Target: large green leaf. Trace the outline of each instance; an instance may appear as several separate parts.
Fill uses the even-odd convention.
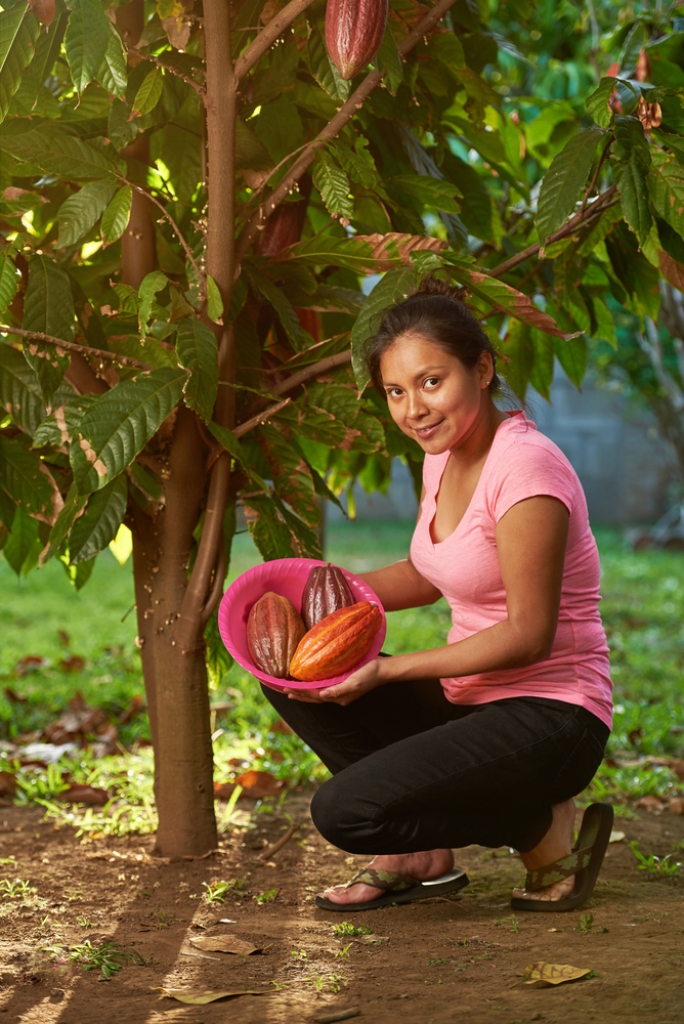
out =
[[[317,504],[315,490],[310,470],[300,452],[290,444],[275,426],[266,424],[257,429],[257,436],[269,465],[274,486],[279,497],[290,505],[295,512],[309,525],[317,526],[320,521],[320,511]]]
[[[328,154],[321,154],[315,165],[313,177],[314,184],[319,191],[329,213],[335,217],[340,216],[349,219],[353,216],[353,200],[350,195],[350,185],[349,180],[344,170],[332,162]]]
[[[580,390],[582,381],[586,370],[588,353],[586,340],[582,337],[567,340],[555,339],[555,353],[563,369],[573,384]]]
[[[284,518],[272,501],[267,497],[258,497],[252,496],[244,500],[244,510],[248,528],[251,536],[264,561],[287,557],[297,557],[300,552],[293,544],[293,537]]]
[[[633,117],[617,116],[615,120],[616,156],[623,164],[618,186],[625,218],[635,233],[642,246],[646,240],[653,224],[648,202],[647,177],[651,162],[650,149],[641,123],[638,118]]]
[[[109,34],[107,46],[103,60],[95,77],[105,90],[121,99],[125,96],[127,84],[127,71],[126,56],[121,39],[112,25],[108,22]]]
[[[517,396],[524,402],[525,396],[535,360],[535,349],[531,334],[531,329],[528,325],[515,320],[510,320],[508,331],[499,344],[499,349],[508,360],[503,371],[506,380]]]
[[[311,338],[302,328],[292,305],[283,291],[268,278],[260,274],[250,274],[250,280],[255,288],[272,307],[276,313],[287,335],[296,351],[300,351],[311,344]]]
[[[564,338],[569,336],[557,326],[552,316],[537,307],[529,296],[486,274],[466,268],[454,268],[454,276],[468,286],[476,294],[483,298],[492,305],[499,308],[518,320],[551,335]]]
[[[454,184],[448,181],[424,175],[400,175],[388,179],[388,184],[393,184],[416,199],[422,206],[427,205],[448,213],[459,213],[461,207],[454,199],[462,195],[458,187]]]
[[[24,304],[23,328],[28,331],[43,333],[67,341],[73,341],[75,312],[69,276],[54,260],[42,255],[33,255],[29,263],[29,279]],[[69,354],[55,345],[27,339],[24,345],[24,351],[28,362],[37,373],[45,403],[49,406],[70,362]]]
[[[602,77],[598,87],[586,100],[586,105],[587,109],[596,123],[603,129],[608,129],[613,116],[613,112],[609,106],[609,101],[613,93],[617,80],[613,77]]]
[[[211,420],[218,387],[218,348],[215,334],[207,325],[197,320],[186,318],[179,322],[177,331],[176,350],[180,366],[191,372],[184,385],[185,403],[206,421]]]
[[[564,148],[553,160],[543,179],[539,195],[536,222],[540,240],[543,244],[545,240],[562,226],[573,211],[585,184],[594,159],[597,146],[606,133],[603,129],[594,126],[580,132],[570,140]]]
[[[329,96],[336,100],[345,101],[349,95],[350,83],[342,78],[337,69],[330,59],[327,51],[322,23],[313,27],[306,49],[306,58],[312,75]]]
[[[75,564],[89,560],[102,550],[114,539],[126,512],[128,493],[128,482],[125,474],[121,474],[102,489],[90,495],[84,514],[75,520],[70,532],[68,542],[70,563]]]
[[[136,115],[141,116],[151,112],[155,108],[161,97],[164,83],[163,72],[160,67],[154,66],[146,75],[136,93],[133,105],[133,109]]]
[[[648,178],[649,190],[656,213],[672,227],[680,236],[684,237],[684,166],[675,159],[673,155],[669,154],[664,158],[660,159],[652,165]]]
[[[550,391],[553,380],[555,364],[554,341],[551,336],[532,328],[530,333],[534,352],[534,363],[530,375],[530,383],[541,396],[550,401]]]
[[[48,544],[41,554],[40,562],[42,566],[59,551],[67,537],[76,518],[81,515],[89,496],[77,494],[76,486],[72,484],[66,497],[65,502],[51,530]]]
[[[53,492],[51,479],[47,473],[43,471],[41,460],[29,447],[22,434],[13,438],[0,434],[0,485],[12,499],[28,513],[35,514],[52,510],[52,498]]]
[[[345,427],[345,437],[335,446],[343,450],[362,452],[369,454],[380,451],[384,445],[384,431],[381,423],[375,416],[365,411],[357,396],[355,389],[337,384],[321,384],[308,385],[307,392],[310,403],[319,411],[328,412]]]
[[[19,2],[9,9],[0,11],[0,121],[4,120],[11,98],[19,87],[24,69],[29,65],[34,54],[36,42],[41,26],[27,3]]]
[[[125,230],[129,220],[132,201],[132,186],[123,186],[112,198],[102,216],[101,229],[102,236],[105,242],[110,243],[119,239]]]
[[[0,405],[4,410],[23,431],[32,436],[45,416],[45,410],[37,374],[29,365],[21,352],[8,345],[0,344]]]
[[[64,42],[66,55],[75,89],[78,93],[82,93],[86,87],[96,76],[105,57],[110,37],[110,26],[100,0],[68,0],[71,11]]]
[[[66,199],[58,211],[59,235],[56,245],[63,247],[74,245],[78,242],[92,229],[112,198],[116,190],[116,183],[113,178],[106,177],[88,184]]]
[[[39,167],[44,173],[56,175],[68,181],[103,178],[116,172],[125,173],[125,162],[113,162],[99,149],[74,135],[66,124],[62,123],[46,123],[20,134],[3,133],[0,137],[0,147],[22,161]],[[116,161],[116,153],[111,154]]]
[[[3,553],[9,565],[18,576],[27,574],[36,566],[42,545],[38,534],[39,526],[38,521],[20,507],[17,507],[10,533],[3,547]]]
[[[235,143],[236,151],[236,167],[240,169],[247,168],[258,170],[269,168],[272,164],[268,151],[253,130],[238,116],[236,123],[236,139]]]
[[[0,254],[0,313],[4,313],[7,308],[11,303],[16,293],[19,280],[13,260],[4,254]]]
[[[380,316],[386,308],[408,297],[416,288],[418,275],[414,268],[399,268],[387,272],[371,291],[363,305],[352,330],[352,365],[359,389],[363,390],[370,381],[365,362],[364,351],[367,340],[374,334],[379,324]]]
[[[283,94],[265,105],[258,116],[252,122],[257,135],[268,151],[273,163],[277,163],[300,146],[305,140],[304,126],[291,94]]]
[[[70,458],[74,474],[74,481],[80,494],[85,494],[101,489],[128,466],[148,442],[181,398],[183,385],[187,376],[184,370],[164,368],[138,375],[134,380],[121,382],[90,405],[80,421],[78,435],[71,447]]]

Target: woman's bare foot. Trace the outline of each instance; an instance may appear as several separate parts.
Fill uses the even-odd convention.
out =
[[[541,868],[568,855],[572,851],[575,814],[574,800],[569,800],[553,806],[553,820],[550,828],[538,846],[526,853],[520,855],[525,866],[529,871]],[[512,894],[518,898],[542,900],[559,900],[569,895],[574,887],[574,875],[532,893],[522,889],[515,889]]]
[[[417,853],[394,855],[381,855],[374,858],[370,864],[373,868],[394,872],[412,877],[419,881],[429,881],[439,878],[453,869],[454,863],[452,850],[440,849]],[[385,891],[363,883],[358,883],[350,887],[337,886],[326,889],[323,895],[334,903],[342,904],[370,902],[382,895]]]

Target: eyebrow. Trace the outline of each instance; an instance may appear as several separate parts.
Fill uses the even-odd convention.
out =
[[[429,366],[422,369],[416,374],[414,375],[413,380],[417,380],[427,375],[431,372],[437,370],[444,370],[446,367],[442,364],[437,364],[435,365]],[[387,382],[383,379],[382,383],[384,387],[390,387],[399,386],[388,382]]]

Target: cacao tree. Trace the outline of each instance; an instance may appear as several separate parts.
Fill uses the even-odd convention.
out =
[[[154,750],[159,850],[167,856],[204,854],[216,845],[207,666],[226,665],[215,623],[240,507],[263,558],[320,554],[321,502],[337,500],[356,478],[369,489],[386,487],[392,458],[403,457],[419,479],[421,451],[394,427],[380,398],[369,390],[361,353],[380,313],[431,272],[454,283],[493,339],[511,387],[522,396],[529,383],[548,396],[555,354],[576,384],[581,381],[591,339],[616,343],[612,300],[643,324],[659,316],[659,283],[684,284],[684,106],[681,74],[683,33],[669,11],[628,13],[615,31],[613,11],[482,0],[329,1],[319,0],[136,0],[124,5],[96,0],[0,0],[1,225],[0,327],[0,546],[17,574],[59,557],[79,588],[123,523],[132,533],[138,634]],[[560,28],[574,19],[595,44],[592,58],[570,97],[538,83],[556,73],[532,58],[539,38],[553,54],[568,44]],[[343,8],[388,17],[370,52],[353,32],[350,51],[343,38]]]

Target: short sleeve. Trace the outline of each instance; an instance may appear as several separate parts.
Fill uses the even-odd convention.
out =
[[[540,435],[536,434],[528,440],[517,438],[502,451],[488,482],[487,506],[494,521],[498,523],[511,507],[521,501],[535,496],[551,496],[561,501],[571,514],[576,504],[579,483],[576,473],[561,451]]]

